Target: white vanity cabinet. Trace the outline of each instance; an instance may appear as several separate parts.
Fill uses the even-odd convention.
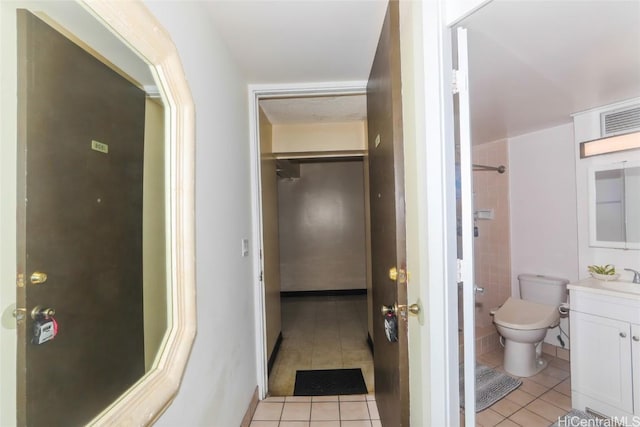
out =
[[[570,321],[572,406],[577,409],[590,409],[606,416],[631,419],[634,415],[640,415],[640,284],[638,293],[619,292],[603,287],[593,278],[569,284],[571,309]]]

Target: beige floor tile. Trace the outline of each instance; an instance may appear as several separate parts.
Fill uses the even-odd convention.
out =
[[[349,420],[370,420],[368,408],[366,401],[340,401],[340,416],[342,421]]]
[[[496,425],[496,427],[518,427],[521,425],[517,424],[509,419],[505,419]]]
[[[312,400],[312,396],[286,396],[285,398],[285,402],[305,403],[311,402]]]
[[[335,401],[336,402],[322,402],[312,403],[311,412],[311,420],[325,421],[336,420],[340,420],[339,402]]]
[[[311,402],[312,398],[311,396],[285,396],[284,400],[285,402],[302,403],[307,403]]]
[[[504,398],[493,404],[490,409],[496,412],[505,417],[509,416],[517,411],[522,408],[522,406],[512,401],[507,398]]]
[[[262,401],[269,403],[280,402],[284,402],[285,400],[285,396],[270,396],[266,398]]]
[[[570,411],[572,408],[571,401],[571,397],[561,393],[555,390],[551,390],[539,397],[539,398],[567,411]]]
[[[525,408],[523,408],[508,418],[510,420],[522,426],[531,427],[548,427],[550,423],[548,420],[530,411]]]
[[[528,405],[527,404],[526,409],[546,419],[551,422],[555,422],[568,411],[558,407],[544,400],[540,399],[537,399]]]
[[[571,396],[571,382],[570,378],[568,378],[553,388],[555,390],[565,395],[570,396]]]
[[[313,396],[312,398],[312,402],[335,402],[339,401],[339,396],[335,395],[331,396]]]
[[[375,420],[373,419],[377,420],[380,419],[379,412],[378,413],[377,403],[374,401],[367,400],[367,404],[369,411],[370,419]]]
[[[491,409],[486,409],[476,414],[476,425],[487,427],[492,427],[502,421],[505,417]]]
[[[310,423],[310,427],[340,427],[340,421],[311,421]]]
[[[532,395],[518,389],[509,394],[507,398],[512,401],[521,406],[525,406],[535,399],[536,398]]]
[[[370,420],[356,420],[352,421],[341,421],[341,427],[371,427],[372,425]]]
[[[566,370],[553,366],[548,366],[542,371],[542,375],[543,374],[563,380],[569,377],[570,375],[570,371]]]
[[[368,395],[340,395],[339,398],[340,401],[343,402],[364,401],[367,400]]]
[[[372,427],[382,427],[382,424],[380,420],[372,420],[371,423],[372,423]]]
[[[539,374],[529,377],[529,379],[548,388],[552,388],[561,382],[565,378],[559,378],[549,375],[548,375],[543,372],[539,373]]]
[[[292,421],[310,421],[311,402],[303,403],[286,402],[283,409],[282,413],[281,420]]]
[[[310,426],[310,422],[308,421],[281,421],[279,425],[279,427],[308,427]]]
[[[537,397],[549,390],[549,388],[533,381],[528,378],[522,378],[522,384],[519,388],[519,390],[523,391]]]
[[[373,363],[373,358],[368,347],[363,349],[349,350],[342,349],[342,358],[343,364],[345,368],[352,367],[359,367],[365,363]]]
[[[486,353],[478,357],[477,356],[477,361],[482,364],[494,368],[503,364],[503,353],[500,349],[492,352]]]
[[[279,427],[279,421],[252,421],[250,425],[250,427]]]
[[[276,420],[280,420],[284,404],[285,403],[273,402],[275,403],[261,401],[259,402],[253,417],[253,420],[261,421]]]

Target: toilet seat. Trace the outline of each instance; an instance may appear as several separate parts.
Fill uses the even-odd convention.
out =
[[[495,313],[494,318],[494,323],[507,328],[522,330],[530,330],[546,328],[557,325],[559,318],[559,313],[556,307],[544,304],[541,304],[510,297],[505,302]]]

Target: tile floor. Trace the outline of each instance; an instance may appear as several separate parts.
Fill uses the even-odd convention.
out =
[[[520,387],[490,407],[476,414],[476,425],[485,427],[494,426],[506,427],[515,426],[537,427],[542,426],[547,427],[554,423],[571,409],[570,362],[560,358],[546,354],[542,356],[549,361],[548,366],[540,373],[534,376],[522,379],[523,383]],[[494,351],[477,357],[478,362],[502,371],[503,355],[502,347]],[[461,413],[461,426],[464,419]]]
[[[367,304],[366,295],[333,297],[289,297],[281,299],[283,340],[269,378],[269,392],[271,396],[293,396],[296,370],[351,368],[361,368],[369,394],[374,391],[373,376],[373,358],[367,343]]]
[[[379,417],[376,403],[372,394],[366,395],[298,397],[300,396],[270,397],[260,402],[249,427],[382,427]]]
[[[283,340],[280,351],[269,378],[270,396],[259,404],[250,427],[377,427],[381,425],[373,393],[373,359],[366,343],[367,329],[366,296],[349,296],[345,297],[318,297],[286,298],[282,299],[282,320]],[[568,360],[544,354],[550,365],[536,376],[522,379],[523,385],[490,407],[476,415],[476,426],[506,426],[547,427],[571,409],[570,386],[570,365]],[[369,395],[300,397],[292,397],[296,369],[309,369],[354,368],[361,367],[369,391]],[[502,371],[503,353],[501,348],[478,356],[478,362]],[[461,412],[461,426],[465,415]]]

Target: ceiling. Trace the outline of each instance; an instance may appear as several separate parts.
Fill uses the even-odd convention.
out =
[[[207,3],[217,29],[228,46],[229,50],[250,83],[288,83],[367,80],[386,10],[387,0],[214,0]]]
[[[494,0],[461,23],[469,29],[469,47],[472,133],[475,143],[487,142],[569,122],[571,113],[640,95],[640,0],[536,0]],[[387,2],[377,0],[331,1],[281,0],[241,1],[212,1],[208,3],[213,18],[232,55],[251,83],[287,83],[367,80]],[[328,108],[320,112],[322,102],[312,101],[283,100],[279,106],[278,121],[284,121],[289,113],[292,121],[312,120],[316,117],[327,117],[334,107],[335,99],[325,98]]]
[[[640,96],[640,0],[617,1],[613,0],[515,1],[495,0],[460,24],[468,29],[472,134],[475,143],[488,142],[570,122],[572,113]]]
[[[260,105],[269,119],[270,123],[275,124],[313,123],[334,122],[359,121],[366,120],[366,95],[345,95],[343,96],[330,96],[295,98],[274,98],[261,100]]]

